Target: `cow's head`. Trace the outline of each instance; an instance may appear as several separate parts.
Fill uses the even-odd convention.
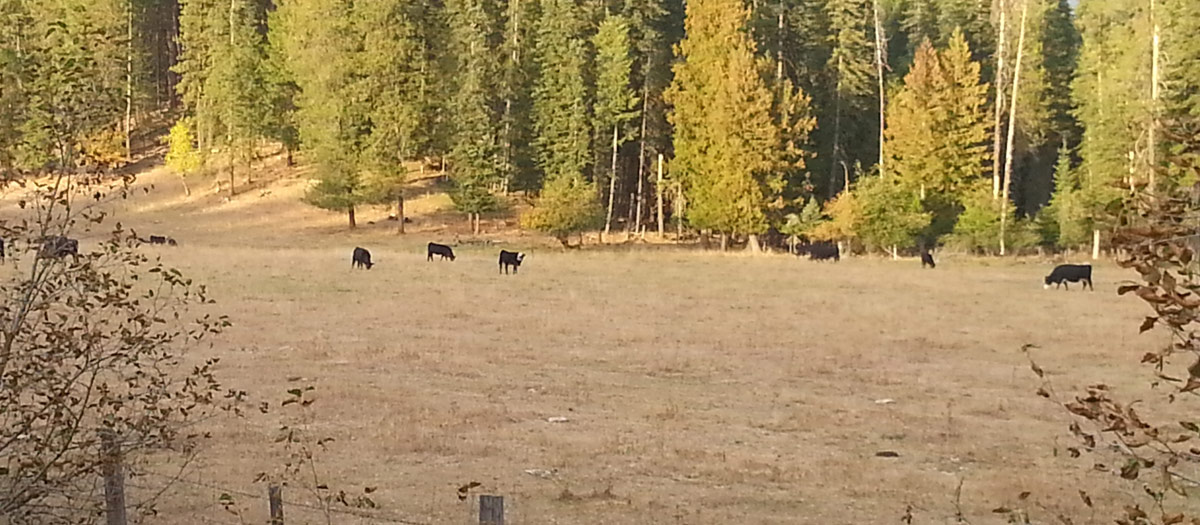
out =
[[[522,263],[525,256],[525,254],[523,253],[518,253],[516,256],[516,261],[518,265]]]
[[[1043,288],[1048,290],[1052,282],[1051,277],[1052,276],[1046,276],[1044,279],[1044,284]]]

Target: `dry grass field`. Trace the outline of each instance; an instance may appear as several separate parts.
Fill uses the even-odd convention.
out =
[[[955,492],[961,481],[960,509],[973,524],[1002,522],[991,510],[1029,489],[1040,504],[1080,516],[1080,488],[1108,507],[1127,503],[1123,485],[1092,474],[1090,459],[1069,459],[1063,450],[1072,443],[1065,414],[1034,394],[1037,382],[1020,347],[1028,342],[1061,393],[1102,381],[1135,398],[1147,388],[1136,357],[1164,341],[1163,333],[1136,334],[1145,307],[1113,292],[1123,274],[1110,264],[1097,267],[1096,292],[1042,291],[1041,280],[1051,263],[946,259],[932,272],[912,260],[897,262],[860,258],[822,265],[783,255],[753,257],[664,247],[588,249],[566,253],[535,237],[506,236],[504,246],[530,252],[518,276],[497,275],[496,249],[461,245],[457,262],[425,262],[424,242],[454,240],[443,197],[433,193],[414,199],[412,233],[396,237],[384,222],[346,233],[341,218],[299,204],[302,181],[280,181],[227,202],[207,191],[185,200],[172,177],[155,171],[138,182],[156,190],[121,203],[114,217],[141,232],[168,235],[180,240],[180,248],[147,248],[209,287],[235,325],[202,354],[219,356],[223,380],[261,400],[278,401],[299,384],[316,388],[311,427],[337,440],[318,458],[321,476],[333,486],[376,487],[382,514],[422,523],[470,523],[472,507],[456,498],[455,487],[473,480],[483,484],[476,492],[506,495],[510,522],[614,524],[897,523],[910,504],[916,523],[952,523],[956,512]],[[284,455],[272,439],[285,416],[277,412],[212,422],[213,439],[181,484],[166,494],[152,523],[238,523],[215,502],[220,492],[193,483],[264,495],[253,475],[280,466]],[[350,252],[355,245],[371,248],[377,265],[372,271],[351,271]],[[265,521],[266,502],[243,500],[246,524]],[[316,512],[289,506],[288,523],[324,523]],[[359,216],[364,223],[387,214],[379,209]],[[334,523],[373,523],[340,515]],[[304,502],[305,494],[291,490],[287,498]]]

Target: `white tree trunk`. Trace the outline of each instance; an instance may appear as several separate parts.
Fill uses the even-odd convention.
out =
[[[663,195],[663,154],[659,153],[658,158],[657,182],[656,186],[657,194],[657,216],[658,236],[661,241],[664,237],[664,213],[663,206],[664,202]]]
[[[1006,240],[1007,214],[1011,188],[1014,135],[1018,105],[1021,67],[1023,56],[1026,28],[1028,0],[1022,0],[1022,11],[1017,53],[1014,69],[1012,92],[1012,103],[1009,115],[1005,161],[1005,169],[1001,199],[1000,234],[1000,256],[1006,255]]]
[[[1091,259],[1094,260],[1098,260],[1100,253],[1100,233],[1099,229],[1094,229],[1093,232],[1092,250]]]
[[[1003,161],[1003,152],[1002,148],[1004,99],[1005,95],[1004,88],[1004,71],[1007,35],[1006,22],[1007,9],[1004,0],[999,0],[1000,17],[999,22],[997,61],[997,66],[995,78],[995,102],[993,158],[992,191],[993,200],[999,199],[1001,188],[1001,165]]]
[[[133,26],[133,5],[132,0],[127,0],[127,28],[126,63],[126,83],[125,98],[126,106],[125,110],[124,129],[126,160],[128,162],[132,160],[132,147],[131,143],[133,96],[133,39],[134,35]]]
[[[884,47],[886,43],[886,38],[881,24],[879,0],[874,0],[873,4],[874,14],[875,49],[879,100],[879,157],[878,164],[881,177],[886,174],[885,165],[884,145],[886,98],[884,85],[885,57]],[[849,191],[849,185],[844,190]]]
[[[1160,92],[1159,80],[1160,68],[1160,27],[1156,15],[1156,0],[1150,0],[1150,15],[1153,26],[1152,49],[1151,102],[1151,116],[1148,133],[1148,162],[1149,166],[1148,175],[1148,189],[1151,194],[1155,193],[1156,186],[1157,150],[1157,132],[1159,113],[1158,107]]]
[[[614,207],[615,193],[615,186],[617,175],[618,128],[618,125],[614,124],[613,128],[611,158],[611,168],[608,201],[604,233],[605,239],[609,235],[611,228]]]

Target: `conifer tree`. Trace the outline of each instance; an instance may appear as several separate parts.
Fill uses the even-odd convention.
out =
[[[748,12],[738,0],[699,0],[687,4],[687,36],[678,49],[679,61],[675,67],[675,79],[666,96],[674,108],[670,118],[675,127],[676,155],[673,172],[683,185],[688,201],[687,218],[695,227],[721,231],[723,242],[728,234],[747,234],[751,236],[750,248],[757,248],[755,236],[767,229],[767,210],[782,190],[783,179],[774,169],[779,163],[775,147],[779,140],[779,130],[771,118],[772,98],[755,64],[755,47],[746,30]]]
[[[627,23],[621,15],[610,15],[602,21],[593,40],[596,51],[595,67],[596,71],[596,98],[594,106],[597,150],[608,151],[611,161],[607,171],[608,187],[607,209],[605,223],[605,235],[609,233],[612,222],[616,183],[618,176],[618,151],[621,145],[633,137],[633,131],[629,125],[636,114],[637,100],[629,86],[632,61],[630,54]]]
[[[845,184],[850,166],[872,158],[876,148],[877,129],[873,126],[872,105],[876,81],[875,51],[870,24],[870,6],[867,0],[829,0],[827,7],[833,33],[832,55],[829,60],[829,70],[835,77],[833,88],[832,144],[829,150],[829,173],[828,192],[831,197]]]
[[[478,231],[479,214],[493,210],[497,203],[489,189],[499,178],[496,102],[491,86],[497,66],[487,37],[494,23],[480,0],[454,0],[448,4],[452,47],[455,51],[453,75],[457,80],[457,89],[453,92],[449,107],[450,113],[454,115],[451,136],[450,167],[455,189],[451,194],[457,209],[467,214],[474,231]]]
[[[533,117],[535,133],[534,143],[538,165],[545,179],[582,176],[589,165],[590,137],[588,111],[588,96],[584,80],[584,69],[586,61],[586,44],[583,38],[583,23],[578,9],[573,0],[541,0],[541,17],[537,32],[535,50],[539,73],[533,92]]]

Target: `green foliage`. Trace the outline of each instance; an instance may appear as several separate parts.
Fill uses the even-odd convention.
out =
[[[891,160],[889,171],[909,191],[930,199],[925,208],[935,212],[934,224],[952,223],[965,193],[982,175],[989,156],[987,143],[991,126],[985,110],[987,86],[980,83],[979,65],[970,59],[970,52],[961,32],[954,32],[948,49],[939,54],[928,41],[919,48],[902,90],[894,97],[887,130],[886,154]]]
[[[990,181],[981,180],[966,192],[962,200],[963,210],[958,216],[951,233],[946,241],[947,245],[969,252],[984,254],[998,253],[999,249],[1001,214],[1001,202],[992,198]],[[1015,220],[1015,216],[1010,206],[1008,221],[1011,226]],[[1013,228],[1006,232],[1006,243],[1012,236]]]
[[[824,214],[830,220],[822,222],[812,229],[809,236],[812,240],[823,241],[840,241],[856,239],[863,222],[862,208],[854,193],[848,192],[842,192],[833,199],[827,202],[824,208]]]
[[[596,189],[594,184],[586,181],[580,176],[559,176],[548,180],[534,208],[522,215],[522,223],[524,227],[544,232],[555,237],[565,246],[569,235],[599,226],[602,220],[602,210],[596,198]]]
[[[493,25],[483,3],[476,0],[456,0],[448,4],[452,47],[455,51],[453,75],[459,82],[450,102],[450,109],[454,116],[451,135],[450,169],[456,188],[452,195],[456,208],[463,213],[474,214],[489,211],[495,206],[495,199],[486,190],[499,179],[500,175],[495,106],[496,102],[491,86],[496,67],[487,39],[487,29]]]
[[[923,210],[918,196],[897,182],[895,178],[886,178],[875,176],[861,179],[855,191],[861,219],[857,225],[857,236],[870,248],[886,250],[893,247],[906,248],[915,246],[918,235],[930,224],[931,214]]]
[[[1055,233],[1054,240],[1056,245],[1066,248],[1083,245],[1091,241],[1093,224],[1089,212],[1085,194],[1082,190],[1078,170],[1071,167],[1070,151],[1063,147],[1059,152],[1059,157],[1055,172],[1055,189],[1050,205],[1041,213],[1054,225],[1048,230]]]
[[[755,47],[745,29],[748,13],[739,0],[699,0],[687,4],[687,37],[679,47],[680,62],[675,65],[675,81],[665,95],[674,108],[670,118],[676,129],[674,173],[683,185],[688,200],[687,217],[693,226],[734,234],[756,234],[767,230],[767,210],[776,203],[785,182],[779,171],[779,130],[771,115],[772,98],[761,77],[754,57]]]
[[[540,73],[535,83],[533,94],[533,119],[535,135],[534,144],[538,165],[547,182],[555,177],[570,177],[587,171],[590,154],[590,131],[588,113],[588,96],[585,84],[586,48],[583,25],[578,7],[573,0],[541,0],[542,13],[536,37],[535,54]]]
[[[800,213],[793,213],[786,215],[784,224],[779,229],[780,232],[786,235],[797,237],[810,237],[812,232],[822,225],[826,220],[818,203],[815,198],[810,197],[802,209]]]
[[[596,51],[595,64],[596,72],[594,113],[596,148],[602,159],[610,148],[615,127],[617,132],[617,147],[632,138],[633,132],[629,124],[637,115],[636,108],[639,101],[629,86],[632,63],[630,48],[628,22],[621,15],[609,15],[602,21],[592,41]],[[600,163],[606,171],[609,163]]]
[[[195,148],[195,140],[190,119],[182,118],[174,124],[170,130],[167,141],[168,151],[165,157],[165,164],[172,170],[182,176],[192,175],[199,171],[203,164],[203,158],[200,152]]]

